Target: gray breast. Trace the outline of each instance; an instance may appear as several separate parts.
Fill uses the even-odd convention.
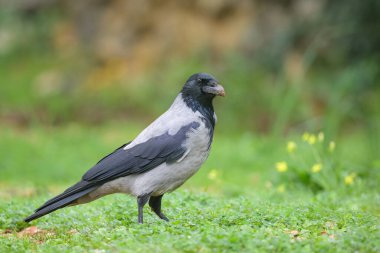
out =
[[[134,195],[146,194],[152,192],[152,195],[160,195],[174,190],[180,186],[189,178],[197,172],[200,167],[207,158],[209,154],[209,150],[210,130],[202,123],[200,127],[189,132],[185,144],[187,151],[178,161],[170,164],[163,164],[152,170],[143,174],[134,176],[135,178],[131,193]]]

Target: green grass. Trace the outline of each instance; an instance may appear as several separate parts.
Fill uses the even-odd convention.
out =
[[[158,219],[146,206],[144,225],[137,224],[137,208],[135,199],[121,194],[109,196],[86,205],[63,209],[35,221],[28,225],[20,221],[42,203],[78,180],[83,173],[104,155],[123,142],[133,138],[141,130],[141,125],[117,122],[102,126],[69,125],[51,128],[36,126],[24,130],[0,126],[0,171],[0,252],[224,252],[378,252],[380,237],[380,211],[379,207],[380,195],[377,184],[379,180],[379,161],[368,155],[368,146],[361,135],[352,135],[336,141],[337,145],[333,158],[341,162],[340,174],[334,175],[338,180],[325,190],[314,191],[310,182],[284,176],[291,175],[294,163],[285,174],[276,172],[275,163],[288,158],[286,143],[288,139],[301,141],[301,136],[275,139],[248,134],[225,135],[217,131],[211,155],[202,169],[179,190],[164,197],[163,209],[171,221],[167,223]],[[352,185],[345,185],[344,180],[344,171],[355,172],[357,176]],[[22,235],[22,230],[29,225],[37,226],[42,231],[33,235]],[[296,151],[299,156],[308,154],[299,142]]]
[[[33,223],[43,230],[43,233],[32,236],[18,237],[15,232],[0,237],[0,251],[5,252],[23,252],[27,250],[45,252],[86,252],[100,250],[107,252],[260,252],[376,252],[380,250],[378,243],[380,239],[379,228],[379,218],[371,214],[372,200],[368,195],[357,198],[337,198],[333,193],[316,197],[304,196],[290,196],[245,194],[238,197],[225,197],[190,191],[181,190],[166,196],[164,203],[164,210],[171,219],[169,223],[159,220],[151,211],[145,210],[145,222],[142,226],[136,223],[137,213],[135,200],[121,195],[116,195],[101,199],[89,205],[62,210]],[[0,206],[8,211],[0,217],[4,225],[11,225],[15,219],[28,213],[31,205],[36,206],[48,197],[44,194],[33,199],[19,198],[12,199],[10,202],[2,200]]]

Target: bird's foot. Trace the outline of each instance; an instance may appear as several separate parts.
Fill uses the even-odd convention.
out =
[[[160,219],[167,221],[165,222],[169,222],[169,219],[162,213],[160,213],[156,214],[160,217],[158,218],[162,218]]]

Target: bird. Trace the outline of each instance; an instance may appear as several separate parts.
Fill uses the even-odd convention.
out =
[[[175,190],[196,173],[208,157],[213,139],[214,130],[217,119],[213,106],[213,99],[217,96],[225,96],[225,91],[222,85],[212,75],[205,73],[197,73],[190,76],[185,83],[169,109],[156,119],[131,141],[121,146],[100,160],[84,174],[79,182],[68,188],[62,193],[47,201],[28,217],[23,220],[29,222],[65,207],[88,203],[104,196],[115,193],[124,193],[136,197],[138,210],[138,223],[143,223],[143,208],[148,203],[153,212],[162,220],[169,221],[160,208],[163,195]]]

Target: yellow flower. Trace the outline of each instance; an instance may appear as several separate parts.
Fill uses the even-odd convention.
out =
[[[281,193],[285,192],[286,188],[287,187],[283,184],[282,184],[278,186],[277,189],[278,192]]]
[[[328,150],[330,151],[328,152],[332,152],[330,153],[334,152],[336,145],[334,141],[331,141],[329,144]]]
[[[281,172],[286,172],[288,170],[288,166],[286,162],[282,161],[283,162],[277,162],[276,164],[276,168],[278,172],[283,173]]]
[[[307,142],[311,145],[312,145],[316,143],[317,139],[316,135],[312,134],[310,134],[307,132],[305,132],[302,136],[303,141]],[[318,140],[322,141],[324,138],[324,134],[322,133],[321,132],[318,136]]]
[[[351,174],[345,177],[344,180],[345,184],[348,185],[352,185],[354,182],[354,178],[355,180],[356,175],[355,173],[351,173]]]
[[[302,136],[303,141],[306,141],[304,142],[308,141],[310,134],[307,132],[305,132]]]
[[[313,173],[317,173],[321,171],[322,169],[322,164],[318,163],[316,164],[314,164],[311,169],[311,170]]]
[[[318,140],[319,142],[323,142],[324,140],[324,133],[323,132],[319,132],[318,136]]]
[[[313,134],[311,134],[308,139],[307,142],[311,145],[315,144],[316,140],[316,136]]]
[[[214,169],[212,170],[208,173],[208,178],[211,180],[216,180],[218,178],[218,174],[217,170]]]
[[[289,141],[287,144],[287,149],[288,153],[293,153],[294,151],[297,147],[296,143],[292,141]]]

